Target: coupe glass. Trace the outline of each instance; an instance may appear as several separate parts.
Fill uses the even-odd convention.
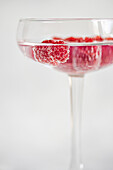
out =
[[[109,65],[113,63],[113,19],[69,19],[35,19],[30,18],[26,19],[20,19],[17,32],[17,42],[20,48],[24,55],[29,57],[38,62],[63,72],[67,74],[69,78],[70,98],[71,108],[72,140],[71,157],[70,170],[79,170],[84,168],[82,160],[81,147],[81,138],[82,116],[82,110],[83,88],[83,83],[85,74],[89,72],[98,70]],[[47,41],[52,40],[54,41]]]

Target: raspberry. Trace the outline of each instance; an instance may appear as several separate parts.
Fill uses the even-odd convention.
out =
[[[58,37],[53,37],[53,40],[64,40],[62,38]]]
[[[54,44],[54,40],[46,40],[42,41],[42,43],[50,43]]]
[[[83,38],[81,37],[67,37],[69,38],[65,38],[64,41],[75,42],[84,42]]]
[[[97,35],[94,39],[94,40],[99,41],[103,41],[104,39],[102,37],[98,36]]]
[[[106,40],[110,41],[108,40],[113,41],[113,37],[108,37],[104,39]]]
[[[99,36],[93,37],[84,37],[86,38],[78,37],[69,37],[64,39],[60,37],[53,37],[53,40],[62,40],[70,42],[80,42],[78,43],[87,42],[100,41],[108,40],[109,41],[113,41],[113,37],[109,37],[103,38],[102,37],[98,35]],[[50,39],[51,42],[50,43],[53,41],[51,40]]]
[[[78,46],[80,47],[75,47],[73,53],[73,62],[75,66],[78,70],[86,70],[98,68],[99,65],[101,60],[101,47],[99,46]]]
[[[57,41],[53,40],[46,40],[42,41],[42,43],[46,43],[57,44],[65,44],[63,40],[55,40]]]
[[[88,42],[93,42],[94,40],[94,39],[89,37],[85,37],[85,40],[83,41]]]
[[[60,63],[65,63],[69,58],[69,48],[68,46],[64,44],[64,41],[46,40],[45,40],[41,43],[47,43],[50,45],[42,45],[33,47],[33,51],[34,59],[41,63],[45,63],[49,64],[56,65]],[[54,44],[56,45],[53,45]],[[65,45],[62,45],[63,44]]]
[[[113,45],[105,45],[103,46],[102,47],[102,55],[101,66],[105,66],[109,64],[112,64],[113,62]]]

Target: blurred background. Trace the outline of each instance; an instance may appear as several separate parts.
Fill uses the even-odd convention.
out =
[[[42,18],[53,17],[109,17],[113,17],[113,0],[57,0],[1,0],[0,3],[0,77],[0,170],[68,170],[70,155],[70,109],[68,77],[64,73],[60,73],[54,70],[49,69],[41,65],[36,63],[29,59],[24,57],[20,51],[16,43],[16,32],[19,18],[30,17]],[[97,72],[86,75],[85,80],[83,112],[83,134],[82,138],[83,150],[83,159],[85,166],[85,170],[113,170],[113,66]]]

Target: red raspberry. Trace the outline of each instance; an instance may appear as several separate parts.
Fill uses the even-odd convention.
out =
[[[41,63],[47,63],[49,64],[56,65],[60,63],[65,63],[69,58],[69,47],[63,43],[65,42],[63,41],[47,40],[45,40],[41,43],[48,43],[48,45],[43,45],[35,46],[33,47],[33,51],[34,59]],[[53,45],[54,44],[56,45]],[[65,45],[62,45],[63,44]]]
[[[85,37],[85,40],[83,41],[88,42],[93,42],[94,40],[94,39],[89,37]]]
[[[43,41],[42,42],[42,43],[46,43],[57,44],[65,44],[63,40],[45,40]]]
[[[81,37],[77,38],[78,42],[82,42],[81,43],[85,41],[82,39],[84,38]]]
[[[83,38],[81,37],[69,37],[64,39],[65,41],[74,42],[84,42]]]
[[[46,40],[42,41],[42,43],[50,43],[54,44],[54,40]]]
[[[62,38],[58,37],[53,37],[53,40],[64,40]]]
[[[100,36],[96,36],[94,39],[94,40],[99,41],[103,41],[104,39]]]
[[[105,45],[103,46],[102,47],[102,55],[101,66],[107,66],[108,64],[112,64],[113,62],[113,45]]]
[[[113,41],[113,37],[109,37],[105,38],[105,40],[112,41]]]
[[[80,47],[75,47],[74,51],[73,52],[73,63],[74,63],[76,68],[79,70],[86,70],[99,68],[98,67],[101,61],[101,47],[99,46],[78,46]]]

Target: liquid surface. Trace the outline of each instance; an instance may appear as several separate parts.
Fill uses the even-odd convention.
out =
[[[100,69],[101,68],[109,65],[113,63],[113,41],[91,42],[85,43],[87,42],[79,43],[74,43],[72,42],[67,44],[63,44],[61,41],[60,44],[55,43],[57,44],[46,43],[46,41],[43,43],[37,43],[19,42],[18,44],[22,52],[23,52],[25,56],[32,58],[34,60],[44,64],[49,65],[60,71],[62,71],[70,75],[82,75],[88,72]]]

